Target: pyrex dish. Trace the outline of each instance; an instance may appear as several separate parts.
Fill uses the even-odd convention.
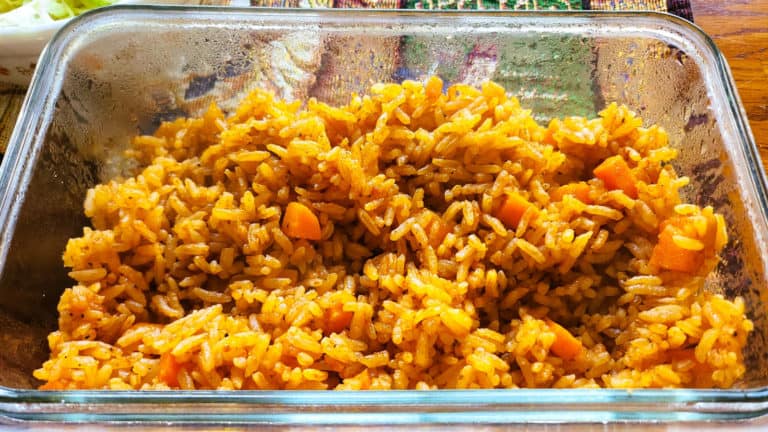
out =
[[[0,394],[0,415],[15,419],[59,421],[142,421],[304,423],[417,423],[733,419],[759,416],[768,410],[768,351],[764,302],[768,257],[764,236],[768,229],[765,176],[727,67],[712,41],[693,25],[665,14],[530,13],[430,13],[381,11],[205,9],[122,6],[86,14],[65,27],[48,46],[34,78],[0,172],[0,261],[4,265],[0,279]],[[434,72],[450,82],[475,82],[492,77],[546,119],[550,116],[593,115],[609,101],[627,104],[651,123],[663,125],[681,154],[674,167],[692,179],[685,198],[699,204],[713,204],[728,220],[731,239],[719,268],[707,279],[707,289],[744,297],[756,328],[745,353],[748,371],[743,380],[732,390],[515,390],[340,392],[274,391],[246,392],[171,392],[37,391],[31,373],[47,356],[45,335],[56,326],[56,304],[62,289],[71,285],[60,259],[67,237],[78,235],[86,222],[81,207],[87,187],[132,168],[121,155],[133,134],[152,131],[161,120],[201,113],[214,98],[227,110],[252,86],[268,86],[287,99],[313,97],[337,103],[375,82],[419,79]]]

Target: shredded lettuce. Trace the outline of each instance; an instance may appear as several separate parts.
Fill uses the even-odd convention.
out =
[[[76,16],[88,10],[112,4],[114,0],[0,0],[0,27],[15,26],[21,26],[45,23]]]

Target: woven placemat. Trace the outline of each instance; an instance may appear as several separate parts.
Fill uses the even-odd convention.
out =
[[[669,12],[690,20],[693,18],[689,0],[250,0],[253,6],[277,6],[313,8],[323,7],[340,8],[421,9],[436,10],[464,9],[481,10],[649,10]],[[468,60],[468,68],[478,65],[482,67],[490,62],[494,63],[494,79],[503,83],[505,70],[525,68],[526,64],[518,54],[518,46],[497,46],[493,47],[471,46],[456,47],[463,50]],[[25,92],[24,88],[0,82],[0,154],[4,153],[19,112]],[[584,75],[583,88],[571,89],[560,89],[577,96],[584,92],[583,97],[575,97],[568,100],[574,105],[568,107],[571,112],[588,115],[587,102],[590,83],[589,77]],[[402,48],[402,63],[404,67],[392,73],[406,76],[419,72],[408,69],[409,55],[413,55],[419,49],[418,44],[406,44]],[[382,49],[389,51],[381,54],[381,58],[389,58],[391,50],[396,49],[394,45],[382,44]],[[445,71],[445,73],[460,74],[464,71]],[[575,70],[570,72],[581,75],[584,71]]]

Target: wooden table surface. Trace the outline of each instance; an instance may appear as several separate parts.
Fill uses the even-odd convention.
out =
[[[746,111],[756,143],[760,149],[764,165],[768,168],[768,0],[691,0],[695,23],[711,36],[728,61],[742,102]]]

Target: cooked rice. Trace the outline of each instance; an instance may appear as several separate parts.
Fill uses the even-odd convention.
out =
[[[594,119],[567,117],[543,127],[498,85],[488,82],[478,89],[456,84],[442,94],[442,81],[433,77],[425,85],[415,82],[373,85],[370,96],[353,96],[347,107],[332,107],[316,101],[287,103],[264,91],[254,91],[228,119],[215,105],[201,118],[178,120],[161,125],[155,135],[135,137],[132,155],[146,167],[134,177],[98,185],[88,192],[84,208],[93,225],[68,243],[63,259],[77,285],[64,291],[59,304],[59,329],[49,336],[51,358],[34,373],[46,389],[394,389],[562,387],[731,387],[745,372],[742,351],[751,328],[742,298],[730,300],[702,289],[705,276],[713,270],[727,238],[723,217],[706,208],[681,203],[678,190],[689,182],[668,164],[676,155],[661,127],[641,127],[643,121],[625,107],[611,104]],[[674,217],[686,218],[675,244],[704,258],[695,274],[663,270],[649,261],[662,224]],[[617,153],[627,160],[638,180],[636,199],[619,190],[609,190],[591,171],[601,161]],[[288,202],[304,203],[320,219],[320,241],[290,237],[280,225]],[[515,227],[508,227],[494,213],[508,194],[517,194],[532,203]],[[584,347],[570,360],[552,352],[557,336],[550,322],[564,326]],[[553,199],[558,186],[584,180],[589,187],[589,204],[570,194]]]

